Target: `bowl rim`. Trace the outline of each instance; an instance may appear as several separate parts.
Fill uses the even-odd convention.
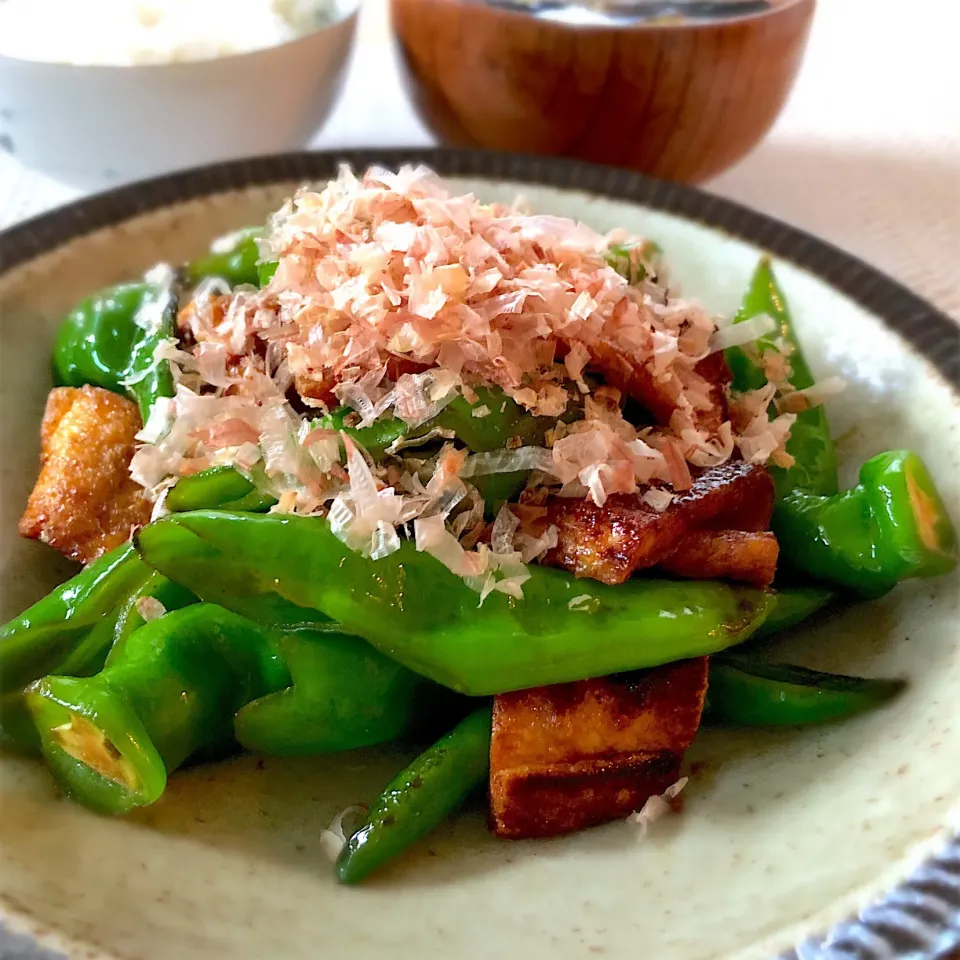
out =
[[[0,69],[7,65],[17,69],[47,69],[65,72],[80,69],[105,76],[132,70],[158,74],[175,69],[189,69],[206,70],[215,69],[221,64],[238,65],[243,61],[264,56],[276,51],[285,50],[314,40],[323,34],[336,30],[349,21],[357,19],[364,0],[334,0],[333,7],[334,19],[316,28],[285,41],[266,46],[219,56],[161,62],[120,64],[114,63],[76,63],[53,60],[48,61],[23,57],[7,52],[0,51]]]
[[[802,230],[701,189],[646,177],[636,172],[559,158],[466,149],[389,147],[285,153],[205,165],[125,185],[81,199],[0,231],[0,278],[36,258],[94,231],[182,202],[253,187],[321,180],[334,176],[342,162],[358,168],[423,163],[445,176],[495,179],[583,192],[646,207],[691,221],[752,244],[811,273],[882,320],[936,369],[960,400],[960,328],[946,313],[858,258]],[[855,917],[779,955],[778,960],[884,960],[907,955],[916,960],[956,957],[960,946],[960,839],[959,835],[924,860],[912,873]],[[15,911],[10,914],[14,927],[33,926]]]
[[[504,16],[525,18],[541,25],[541,29],[554,28],[592,33],[615,32],[675,33],[681,31],[721,31],[725,29],[751,26],[757,22],[783,15],[797,7],[806,7],[809,11],[804,15],[808,20],[815,11],[818,0],[771,0],[771,8],[736,16],[707,18],[700,18],[691,21],[681,20],[646,20],[615,22],[569,22],[549,17],[534,17],[521,9],[506,8],[481,0],[446,0],[446,2],[463,5],[485,7]]]

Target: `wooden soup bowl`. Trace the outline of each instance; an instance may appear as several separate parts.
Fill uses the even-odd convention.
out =
[[[780,113],[800,66],[814,12],[815,0],[777,0],[770,11],[723,21],[576,26],[462,0],[391,0],[391,13],[409,87],[421,117],[442,142],[455,145],[564,156],[640,170],[646,174],[682,182],[698,182],[718,174],[739,160],[759,142]]]

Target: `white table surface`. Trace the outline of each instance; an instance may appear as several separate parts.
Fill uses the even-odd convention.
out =
[[[707,185],[711,190],[803,228],[857,254],[913,288],[960,322],[960,47],[960,17],[952,0],[821,0],[807,55],[791,100],[771,134],[745,161]],[[385,0],[365,0],[354,58],[341,102],[313,144],[317,147],[426,145],[434,142],[409,105],[395,76],[396,64],[385,15]],[[10,156],[0,153],[0,228],[80,196],[76,190],[26,170]],[[0,926],[0,960],[41,960],[24,940],[6,935]],[[909,10],[908,18],[894,17],[894,11]]]

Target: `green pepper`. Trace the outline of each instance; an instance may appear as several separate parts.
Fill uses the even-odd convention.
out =
[[[403,420],[390,416],[383,416],[364,427],[345,426],[347,419],[357,417],[351,408],[344,406],[336,409],[329,414],[315,421],[315,427],[343,433],[362,446],[373,459],[378,461],[386,455],[386,449],[396,441],[409,435],[411,430]],[[422,425],[413,436],[422,435],[430,429],[430,425]]]
[[[214,748],[233,741],[232,715],[246,703],[287,685],[290,679],[273,635],[246,619],[209,604],[197,604],[153,620],[130,635],[120,654],[101,672],[89,678],[47,676],[28,687],[26,698],[40,736],[47,764],[67,795],[100,812],[119,813],[154,802],[163,792],[168,774],[201,749]]]
[[[258,490],[254,483],[231,465],[219,465],[181,479],[168,492],[165,504],[170,511],[175,512],[214,508],[242,511],[263,512],[278,502],[275,498]]]
[[[712,721],[749,726],[775,726],[819,723],[848,717],[877,707],[888,701],[905,687],[905,681],[894,679],[867,679],[824,673],[797,666],[762,662],[745,656],[726,654],[710,659],[708,700],[705,717]]]
[[[474,453],[488,452],[505,449],[508,439],[519,438],[524,445],[542,443],[547,430],[556,425],[556,418],[536,417],[528,412],[500,389],[477,386],[472,389],[477,398],[471,402],[461,395],[457,396],[441,410],[431,425],[452,430],[458,440]],[[484,407],[487,411],[484,416],[474,416],[477,411],[483,412]]]
[[[260,255],[257,240],[265,235],[265,229],[261,226],[243,228],[214,244],[215,250],[211,249],[209,253],[187,264],[183,271],[186,283],[190,286],[195,286],[204,279],[212,277],[220,277],[232,287],[246,284],[251,285],[260,285],[259,270],[258,266]]]
[[[513,472],[478,475],[470,478],[469,482],[475,486],[485,503],[485,518],[492,521],[496,516],[501,506],[507,502],[514,502],[519,494],[526,486],[531,471],[511,471]]]
[[[645,241],[638,243],[620,243],[611,245],[605,253],[605,259],[611,267],[632,285],[639,285],[648,277],[648,268],[656,258],[662,255],[662,250],[659,245],[651,241]]]
[[[479,595],[433,557],[417,551],[409,540],[388,557],[372,562],[339,542],[324,519],[274,514],[266,516],[213,511],[173,515],[141,529],[136,540],[145,562],[171,578],[187,584],[201,597],[239,611],[255,598],[276,598],[319,611],[412,670],[466,695],[483,695],[622,672],[715,652],[745,640],[774,606],[772,593],[711,582],[633,580],[617,587],[579,581],[565,572],[533,565],[519,601],[495,591],[478,607]],[[574,610],[567,605],[585,594],[592,598]]]
[[[862,466],[858,486],[829,498],[797,490],[786,498],[774,518],[774,528],[782,545],[789,545],[789,563],[816,579],[835,582],[869,597],[881,595],[903,578],[938,576],[953,570],[957,561],[957,536],[949,515],[924,463],[915,453],[894,450],[874,456]]]
[[[838,478],[836,452],[830,434],[826,413],[821,405],[798,414],[786,446],[787,452],[795,458],[795,464],[788,469],[772,466],[768,468],[774,480],[778,500],[794,489],[804,489],[817,494],[832,495],[838,491]],[[802,352],[786,300],[773,272],[769,259],[764,257],[757,266],[734,322],[740,322],[762,314],[770,316],[778,325],[775,331],[758,339],[755,344],[761,354],[775,348],[774,339],[779,336],[793,348],[788,359],[791,368],[790,383],[796,390],[805,389],[813,385],[814,379]],[[758,389],[767,383],[765,374],[739,346],[725,350],[725,356],[733,377],[732,386],[737,392]]]
[[[798,624],[825,607],[836,598],[836,592],[828,587],[813,585],[792,586],[776,589],[776,605],[764,622],[754,633],[751,639],[758,640],[766,638]]]
[[[152,570],[149,576],[128,597],[118,608],[108,655],[105,662],[109,666],[120,655],[130,635],[146,623],[140,610],[140,601],[149,598],[158,601],[163,607],[165,612],[178,610],[197,602],[196,596],[185,587]],[[67,669],[61,669],[55,672],[70,676],[87,675],[75,673]]]
[[[0,695],[0,749],[32,756],[40,755],[41,751],[40,737],[34,724],[23,693],[18,691]]]
[[[358,748],[396,739],[412,728],[431,684],[380,653],[360,639],[336,633],[290,632],[279,638],[279,651],[292,677],[292,685],[247,704],[236,715],[234,726],[237,741],[250,751],[279,756],[323,753]]]
[[[336,871],[339,881],[349,884],[358,883],[418,841],[459,807],[472,791],[483,783],[488,774],[491,731],[491,706],[486,704],[469,715],[449,733],[416,759],[389,784],[372,807],[364,823],[347,842],[337,860]]]
[[[274,276],[279,266],[279,261],[266,261],[258,264],[258,283],[261,288],[266,287]]]
[[[97,647],[105,655],[112,639],[112,631],[118,604],[151,573],[140,560],[132,544],[125,544],[111,551],[89,565],[0,629],[0,693],[20,691],[29,682],[62,668],[64,663],[93,660]],[[91,631],[106,623],[106,629],[98,631],[98,641],[87,643]]]
[[[142,419],[146,421],[157,398],[174,396],[174,384],[169,363],[155,360],[155,352],[161,341],[175,337],[177,299],[163,284],[137,283],[111,287],[84,301],[67,316],[60,326],[53,350],[54,375],[58,385],[79,387],[89,383],[127,396],[139,403]]]

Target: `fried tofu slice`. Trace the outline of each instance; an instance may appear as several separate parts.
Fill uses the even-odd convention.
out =
[[[22,537],[41,540],[71,559],[86,564],[127,540],[134,528],[149,522],[152,506],[128,474],[142,420],[135,403],[110,391],[87,385],[80,388],[56,388],[49,393],[41,430],[41,472],[18,527]]]
[[[603,341],[596,341],[587,345],[590,354],[589,369],[602,375],[605,381],[644,406],[660,424],[668,425],[677,407],[677,387],[672,389],[665,383],[656,379],[648,365]],[[715,433],[728,416],[725,388],[732,378],[722,353],[718,351],[699,361],[694,371],[706,382],[710,404],[707,409],[696,411],[695,422],[697,427]]]
[[[707,687],[707,658],[697,658],[643,672],[557,685],[498,695],[494,701],[491,753],[490,792],[494,830],[499,836],[515,839],[551,836],[571,832],[625,816],[678,780],[683,755],[698,730]]]
[[[579,577],[588,577],[610,584],[621,584],[636,571],[653,566],[675,553],[685,535],[699,528],[710,525],[748,505],[754,515],[773,509],[773,482],[764,467],[739,461],[707,469],[695,479],[690,490],[676,496],[665,510],[658,513],[637,494],[613,494],[601,508],[586,499],[553,497],[547,504],[547,520],[558,529],[558,545],[547,554],[542,562],[569,570]]]
[[[745,582],[758,587],[770,586],[775,576],[779,550],[777,539],[772,532],[750,532],[734,530],[718,531],[703,530],[687,534],[681,541],[675,552],[660,562],[660,569],[686,579],[726,579]]]

